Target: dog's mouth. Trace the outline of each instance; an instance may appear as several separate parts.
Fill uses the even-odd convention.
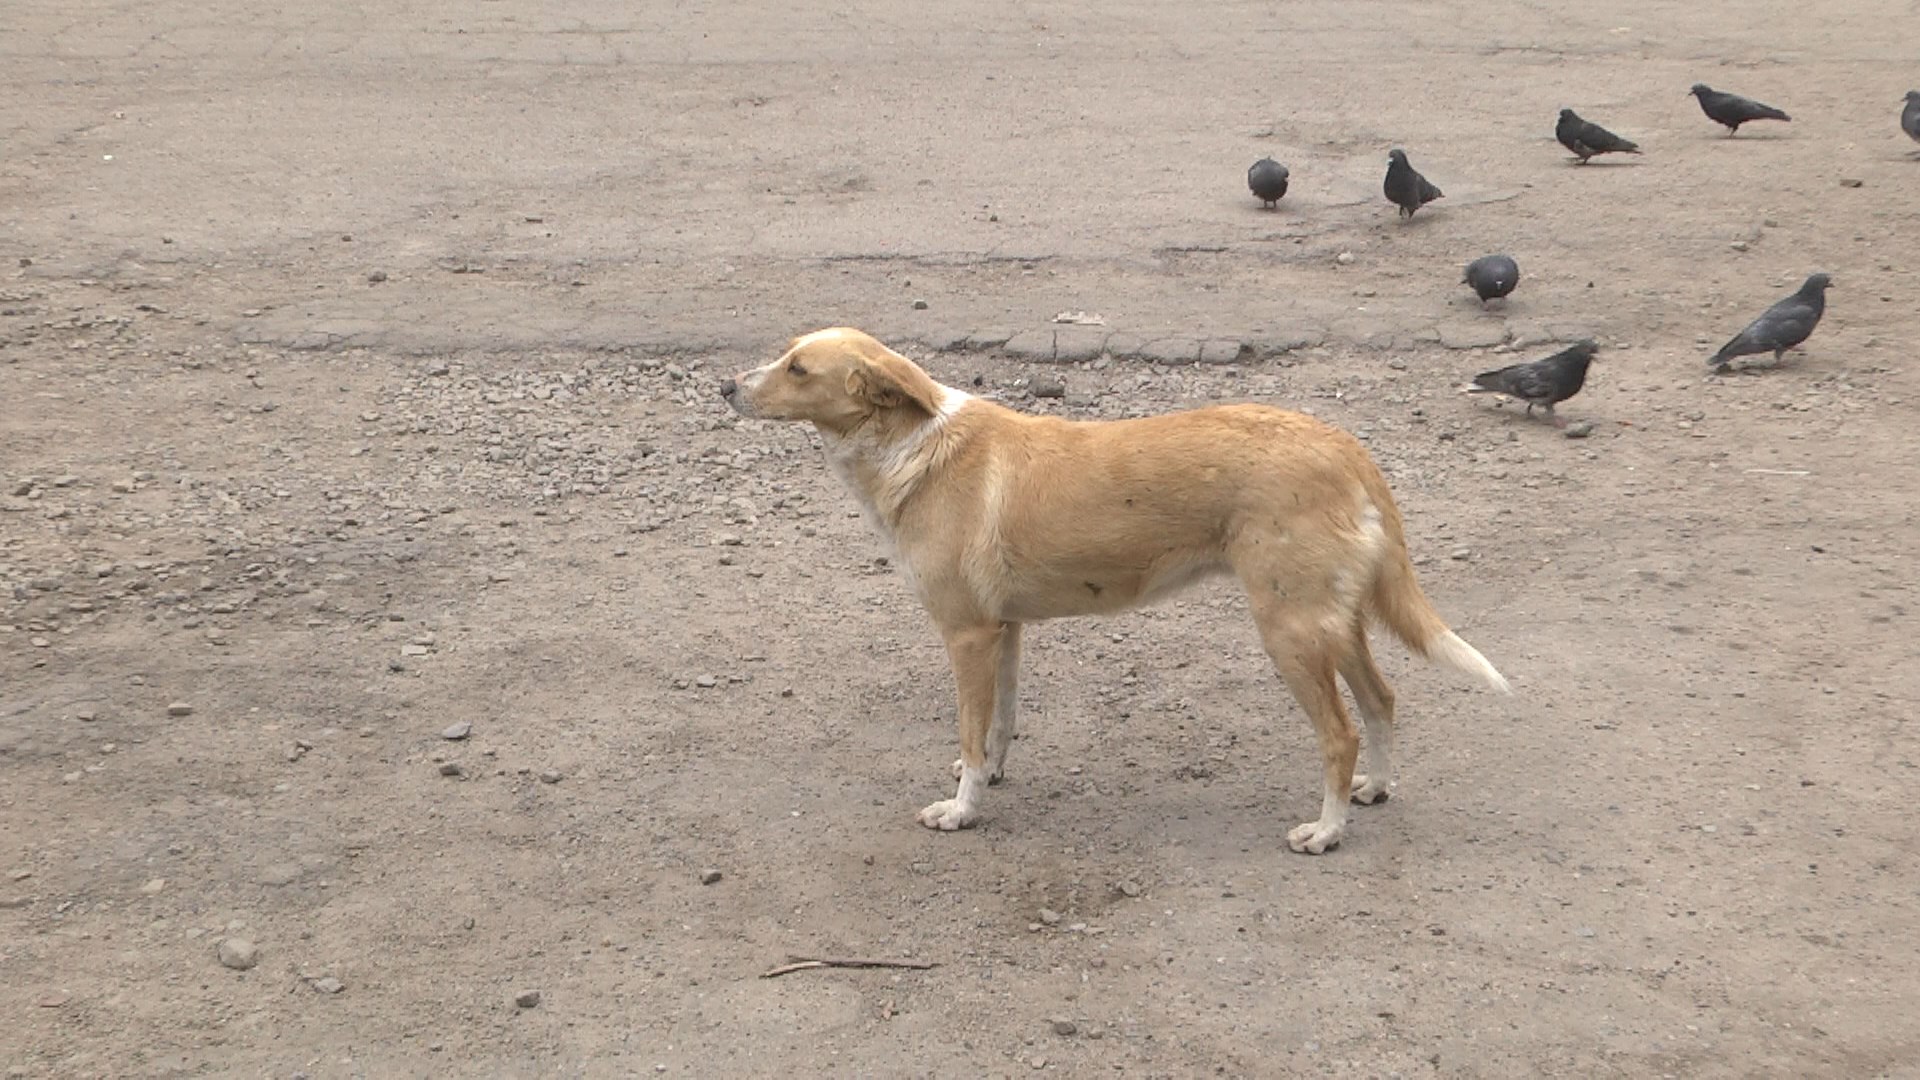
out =
[[[720,396],[736,413],[744,417],[757,418],[757,414],[751,405],[748,385],[744,377],[725,379],[719,389]]]

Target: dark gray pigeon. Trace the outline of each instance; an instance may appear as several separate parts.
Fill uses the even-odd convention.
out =
[[[1484,305],[1488,300],[1506,297],[1517,285],[1519,269],[1514,259],[1503,254],[1479,257],[1466,266],[1462,281],[1472,287]]]
[[[1555,132],[1557,140],[1578,158],[1580,164],[1586,164],[1591,157],[1601,154],[1620,152],[1640,154],[1640,150],[1636,144],[1580,117],[1571,109],[1561,109]]]
[[[1385,197],[1398,206],[1401,216],[1410,218],[1422,205],[1444,196],[1442,192],[1411,166],[1403,149],[1392,149],[1389,155],[1389,164],[1383,187]]]
[[[1743,123],[1763,119],[1789,121],[1790,117],[1781,110],[1735,94],[1714,90],[1704,84],[1695,84],[1689,92],[1697,98],[1703,111],[1710,119],[1727,127],[1731,138]]]
[[[1915,142],[1920,142],[1920,90],[1909,90],[1906,95],[1904,108],[1901,117],[1901,127]]]
[[[1264,208],[1273,208],[1288,189],[1289,170],[1269,156],[1251,165],[1248,171],[1247,178],[1249,189],[1262,203]]]
[[[1527,402],[1529,416],[1535,405],[1541,405],[1556,424],[1562,422],[1554,414],[1554,406],[1578,393],[1583,386],[1590,364],[1599,349],[1593,341],[1586,339],[1544,359],[1514,365],[1475,376],[1471,385],[1461,388],[1468,393],[1496,393]]]
[[[1707,363],[1717,372],[1725,372],[1736,357],[1773,352],[1776,363],[1785,351],[1803,343],[1818,324],[1824,312],[1824,295],[1831,282],[1826,273],[1815,273],[1809,277],[1795,293],[1776,303],[1721,348]]]

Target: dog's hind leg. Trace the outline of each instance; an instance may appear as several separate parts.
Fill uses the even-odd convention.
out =
[[[997,670],[993,718],[986,740],[986,763],[988,784],[998,784],[1004,777],[1006,755],[1017,734],[1017,689],[1022,623],[1006,623]],[[951,768],[956,781],[962,777],[965,762],[956,758]]]
[[[1288,845],[1296,852],[1319,854],[1338,845],[1343,837],[1360,741],[1337,688],[1336,673],[1351,645],[1347,634],[1300,612],[1276,597],[1257,598],[1252,606],[1267,652],[1289,688],[1314,724],[1323,760],[1323,805],[1319,819],[1297,826],[1287,834]]]
[[[956,679],[961,752],[958,789],[955,798],[934,803],[920,810],[918,820],[930,829],[953,830],[971,825],[978,817],[980,800],[988,783],[990,735],[994,726],[999,683],[1010,638],[1017,652],[1018,631],[1016,625],[995,622],[942,630]]]
[[[1340,673],[1353,695],[1365,724],[1366,774],[1353,776],[1351,797],[1354,802],[1370,804],[1387,799],[1392,781],[1392,760],[1395,694],[1374,662],[1367,638],[1364,621],[1356,620],[1352,644],[1339,666]]]

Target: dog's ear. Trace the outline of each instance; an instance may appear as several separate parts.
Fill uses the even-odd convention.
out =
[[[903,357],[883,349],[860,357],[847,374],[847,390],[850,395],[880,410],[909,405],[932,417],[938,410],[938,386],[924,371]]]

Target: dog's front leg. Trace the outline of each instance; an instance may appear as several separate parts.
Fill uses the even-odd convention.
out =
[[[993,724],[1002,658],[1011,638],[1008,625],[996,622],[945,630],[945,642],[956,678],[961,756],[957,796],[930,805],[919,811],[918,820],[930,829],[953,830],[972,825],[978,817],[980,801],[989,781],[988,736]]]

